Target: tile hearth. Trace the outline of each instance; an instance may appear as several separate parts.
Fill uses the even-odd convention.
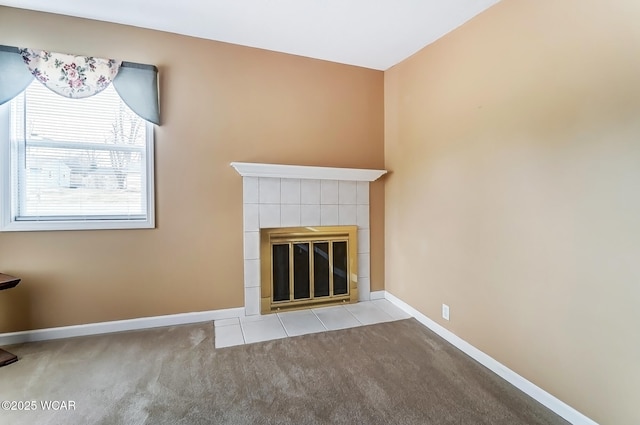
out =
[[[215,321],[215,348],[221,348],[308,334],[355,327],[409,318],[411,316],[394,305],[386,299],[375,300],[337,306],[317,308],[265,315],[248,316],[239,318],[224,319]]]

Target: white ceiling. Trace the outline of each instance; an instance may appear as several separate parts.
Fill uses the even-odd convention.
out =
[[[386,70],[462,24],[500,0],[179,0],[0,0],[0,5],[36,10],[118,23],[204,38],[381,70]]]

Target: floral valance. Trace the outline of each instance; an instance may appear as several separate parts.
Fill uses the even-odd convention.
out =
[[[156,124],[160,124],[157,70],[156,66],[126,62],[121,62],[109,59],[64,54],[26,48],[20,49],[13,47],[0,45],[0,106],[24,91],[34,78],[59,95],[72,98],[83,98],[97,94],[112,84],[124,102],[137,114],[144,119]]]
[[[108,87],[119,71],[121,62],[117,60],[64,54],[26,48],[19,50],[24,62],[31,73],[35,78],[49,89],[62,96],[73,98],[83,98],[93,96]]]

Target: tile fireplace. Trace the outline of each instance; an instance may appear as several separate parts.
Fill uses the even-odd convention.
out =
[[[244,247],[244,282],[245,314],[249,316],[261,314],[262,292],[260,234],[262,229],[285,228],[301,228],[319,226],[355,226],[357,242],[354,247],[357,266],[356,286],[354,290],[359,300],[370,300],[369,184],[387,172],[383,170],[377,170],[248,163],[230,163],[243,178],[243,225]]]

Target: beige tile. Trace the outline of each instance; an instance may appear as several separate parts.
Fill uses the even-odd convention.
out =
[[[331,226],[339,224],[339,214],[338,205],[320,205],[320,224],[323,226]]]
[[[338,205],[338,223],[341,225],[355,225],[357,222],[357,209],[356,205]]]
[[[391,316],[370,302],[361,302],[354,304],[350,304],[344,307],[361,323],[367,325],[391,321],[393,320]]]
[[[357,253],[361,254],[362,253],[370,253],[370,233],[369,229],[359,229],[358,232],[358,249]]]
[[[286,179],[282,178],[281,181],[281,204],[301,204],[301,183],[300,179]]]
[[[362,302],[366,302],[370,301],[370,278],[368,277],[360,277],[359,275],[358,282],[358,291],[359,301]]]
[[[267,178],[259,177],[259,202],[262,204],[280,204],[281,198],[281,182],[279,178]]]
[[[249,259],[244,261],[244,285],[246,288],[251,287],[259,287],[261,283],[260,270],[260,259]]]
[[[313,311],[327,329],[332,330],[342,329],[360,326],[361,324],[353,315],[342,306],[337,306],[335,307],[328,307],[313,309]]]
[[[255,204],[259,203],[259,178],[255,177],[243,177],[243,203],[247,204],[248,203]]]
[[[320,205],[338,205],[338,180],[321,180],[320,191]]]
[[[259,259],[260,239],[260,234],[258,231],[252,232],[244,232],[244,242],[243,246],[244,250],[244,260],[255,259]]]
[[[367,205],[358,205],[357,208],[357,225],[362,228],[369,228],[369,206]]]
[[[282,313],[278,313],[278,314],[288,336],[295,336],[326,331],[326,329],[322,323],[314,313],[310,310],[302,310],[298,311],[294,311]]]
[[[366,253],[364,254],[357,254],[358,256],[358,274],[359,278],[365,278],[370,277],[370,254]]]
[[[233,325],[240,325],[240,321],[239,318],[235,317],[233,318],[214,320],[214,325],[215,327],[219,327]]]
[[[273,204],[259,204],[259,222],[261,228],[266,228],[281,227],[281,206]]]
[[[274,315],[262,316],[262,320],[248,321],[241,321],[241,324],[246,343],[252,343],[273,340],[287,337],[285,330],[276,314],[272,314]]]
[[[243,215],[244,231],[259,231],[259,204],[243,204]]]
[[[303,179],[301,182],[301,204],[306,205],[319,205],[321,197],[320,196],[320,180],[314,180]]]
[[[281,226],[284,227],[301,226],[301,205],[281,205]]]
[[[339,181],[338,186],[338,201],[340,205],[355,205],[357,202],[357,182],[353,181]]]
[[[245,287],[245,313],[250,316],[255,315],[259,315],[260,311],[260,292],[261,288],[259,287]]]
[[[245,344],[240,324],[234,324],[236,325],[220,326],[215,328],[215,348],[221,348]]]
[[[412,316],[401,309],[397,307],[389,301],[385,299],[380,299],[371,301],[371,305],[372,304],[384,311],[395,320],[401,320],[411,318]]]
[[[320,207],[319,203],[315,205],[301,205],[301,226],[317,226],[321,225]]]
[[[369,182],[357,182],[357,204],[360,205],[369,205]]]

